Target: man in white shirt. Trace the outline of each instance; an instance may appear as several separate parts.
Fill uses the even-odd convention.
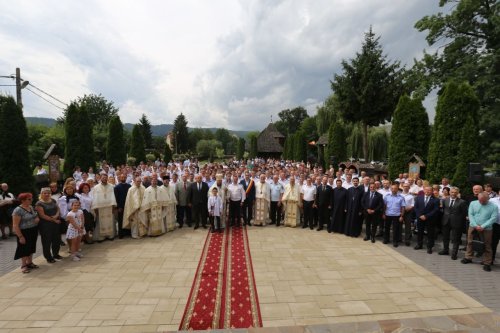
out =
[[[313,227],[313,210],[316,193],[316,187],[312,183],[312,179],[309,177],[307,177],[306,184],[301,187],[301,200],[303,205],[304,215],[304,219],[303,228],[309,227],[312,231]]]
[[[405,200],[405,210],[403,218],[404,218],[404,222],[405,244],[406,246],[410,246],[410,242],[412,233],[411,228],[414,217],[414,195],[410,193],[410,184],[407,182],[403,184],[403,191],[401,194]]]
[[[343,183],[343,187],[347,189],[351,188],[352,186],[353,188],[352,179],[352,174],[348,173],[346,174],[346,178],[344,182]]]
[[[230,225],[239,227],[241,218],[241,205],[242,207],[245,200],[245,192],[242,185],[238,183],[239,179],[237,175],[233,175],[232,179],[232,183],[227,186],[227,190],[230,204],[229,207]]]

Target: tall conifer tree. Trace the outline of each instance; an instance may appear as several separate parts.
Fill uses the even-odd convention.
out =
[[[65,129],[65,146],[64,165],[64,169],[65,177],[71,177],[73,174],[73,170],[78,164],[78,157],[80,154],[80,149],[78,133],[79,123],[79,113],[76,103],[72,102],[66,109],[66,113],[64,125]]]
[[[146,159],[144,146],[144,142],[140,125],[136,124],[133,128],[132,133],[131,140],[130,155],[136,159],[137,164],[142,161],[146,163]]]
[[[77,128],[77,132],[78,144],[79,148],[76,163],[83,169],[81,170],[87,171],[90,167],[95,168],[95,155],[93,135],[93,130],[92,123],[87,110],[86,106],[80,106],[78,109],[78,120],[79,124]]]
[[[16,195],[22,192],[31,192],[33,189],[33,178],[30,164],[28,148],[28,132],[26,122],[23,116],[22,108],[18,107],[13,97],[0,96],[0,182],[6,182],[9,186],[9,191]]]
[[[346,160],[347,156],[347,150],[346,137],[343,125],[338,121],[334,121],[330,126],[328,133],[328,155],[325,159],[329,161],[331,156],[335,157],[336,161],[341,162]]]
[[[459,147],[461,141],[462,129],[471,110],[478,110],[479,106],[479,102],[473,90],[469,84],[450,81],[444,87],[439,97],[436,112],[429,150],[428,158],[427,177],[431,182],[437,182],[443,177],[452,178],[457,168]]]
[[[123,130],[123,125],[118,115],[112,117],[108,125],[108,133],[106,151],[106,157],[107,161],[115,166],[125,164],[126,162],[126,154],[124,137]]]
[[[307,143],[304,132],[300,130],[295,133],[294,142],[295,147],[294,148],[294,160],[299,161],[306,161],[307,159]]]
[[[422,158],[426,158],[430,136],[430,132],[427,113],[420,100],[411,98],[406,94],[400,97],[392,121],[392,125],[389,142],[389,174],[391,179],[396,178],[398,174],[407,171],[409,158],[415,153]]]

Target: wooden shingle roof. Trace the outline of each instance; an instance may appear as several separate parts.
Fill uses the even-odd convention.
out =
[[[286,138],[283,134],[279,132],[273,123],[271,122],[259,135],[257,139],[257,149],[259,153],[283,153],[283,148],[278,139]]]

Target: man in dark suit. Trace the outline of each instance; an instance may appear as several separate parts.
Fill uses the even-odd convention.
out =
[[[239,182],[243,187],[246,194],[246,198],[243,204],[242,211],[243,215],[244,223],[249,226],[251,225],[251,221],[253,218],[253,207],[255,199],[255,185],[253,180],[250,176],[250,171],[245,171],[244,179]]]
[[[195,178],[195,182],[191,183],[188,189],[188,205],[192,211],[192,217],[195,223],[194,230],[198,229],[201,221],[202,227],[206,229],[208,204],[208,193],[209,189],[208,184],[202,181],[202,177],[199,173]]]
[[[347,195],[346,208],[347,206],[345,229],[345,235],[353,237],[357,237],[360,235],[362,227],[362,213],[361,200],[364,193],[363,188],[359,186],[359,179],[360,178],[356,177],[352,179],[353,186],[347,190]]]
[[[346,206],[347,190],[342,186],[342,181],[339,177],[336,181],[336,187],[333,189],[331,197],[331,205],[332,207],[330,224],[329,224],[327,229],[329,233],[332,232],[343,233],[344,231],[345,220]]]
[[[127,175],[123,173],[119,177],[119,183],[114,187],[114,191],[117,204],[118,232],[118,236],[121,240],[125,235],[130,235],[130,231],[126,229],[123,229],[123,217],[125,204],[128,191],[131,186],[130,184],[126,183]]]
[[[375,236],[378,225],[380,222],[382,213],[383,213],[384,204],[382,195],[376,191],[374,182],[369,185],[369,191],[364,193],[361,203],[363,210],[365,222],[365,229],[366,235],[364,239],[366,241],[371,240],[372,243],[375,243]]]
[[[433,194],[432,187],[426,186],[424,189],[424,196],[418,196],[415,201],[415,211],[417,220],[418,234],[417,240],[418,242],[416,247],[415,245],[415,250],[423,249],[423,243],[424,229],[427,229],[427,253],[432,254],[432,249],[434,245],[435,221],[437,216],[439,212],[439,199],[435,198],[432,194]]]
[[[330,212],[329,210],[331,206],[331,200],[332,190],[330,186],[328,186],[328,176],[323,176],[321,185],[318,186],[316,191],[315,204],[318,210],[318,220],[319,222],[317,230],[319,231],[323,230],[323,226],[325,223],[328,227],[330,224]]]
[[[458,252],[461,237],[468,212],[468,206],[466,201],[458,197],[459,189],[453,186],[450,191],[450,197],[446,198],[443,203],[442,229],[443,237],[443,250],[439,252],[439,255],[448,255],[449,253],[450,231],[451,233],[451,240],[453,244],[453,247],[451,256],[452,260],[456,260]]]

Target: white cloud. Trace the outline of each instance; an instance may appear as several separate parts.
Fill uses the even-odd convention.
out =
[[[331,93],[329,81],[339,69],[341,60],[353,57],[360,47],[364,32],[372,25],[390,58],[411,64],[414,57],[420,56],[425,46],[424,36],[413,28],[414,22],[423,16],[437,11],[437,0],[400,0],[389,2],[382,0],[321,0],[311,1],[287,0],[267,2],[255,0],[238,2],[230,0],[203,1],[199,0],[175,1],[106,1],[64,2],[49,0],[36,2],[0,0],[0,45],[5,45],[0,60],[0,75],[11,74],[17,66],[22,69],[23,77],[62,100],[68,102],[87,93],[102,94],[119,108],[123,122],[136,122],[144,112],[154,124],[172,122],[179,113],[185,113],[190,126],[222,126],[233,129],[261,129],[283,109],[303,105],[313,115],[316,107]],[[26,116],[58,117],[61,111],[26,91],[23,96]],[[14,94],[9,86],[2,90]],[[1,84],[10,83],[2,79]]]

